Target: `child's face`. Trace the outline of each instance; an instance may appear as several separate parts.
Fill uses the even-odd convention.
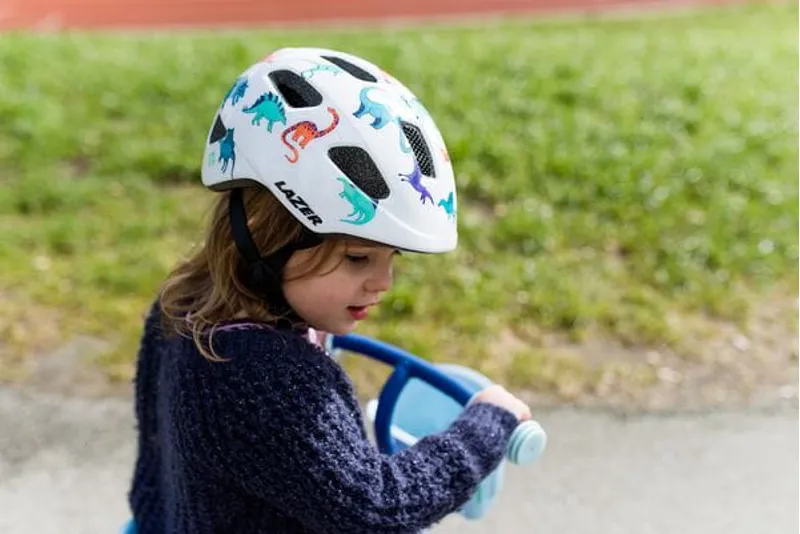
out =
[[[397,251],[388,247],[355,241],[339,247],[322,267],[319,274],[285,282],[283,288],[286,299],[290,306],[313,328],[341,335],[350,332],[360,320],[365,319],[370,308],[378,303],[385,292],[389,290],[392,284],[393,261]],[[286,268],[287,278],[313,254],[314,249],[296,251],[288,262]]]

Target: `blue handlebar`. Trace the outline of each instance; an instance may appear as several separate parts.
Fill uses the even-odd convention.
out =
[[[403,388],[410,379],[417,378],[424,381],[449,396],[459,404],[467,406],[474,393],[448,376],[428,362],[395,346],[356,334],[348,334],[344,336],[333,336],[331,347],[366,355],[394,367],[394,371],[382,389],[375,418],[375,434],[380,450],[387,454],[393,454],[398,451],[391,434],[391,424],[393,412]],[[520,424],[512,434],[507,455],[509,460],[518,464],[526,464],[538,458],[543,451],[546,444],[546,434],[539,424],[534,421],[527,421]]]

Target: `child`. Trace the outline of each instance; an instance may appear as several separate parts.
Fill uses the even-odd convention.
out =
[[[203,184],[219,194],[203,245],[169,275],[146,321],[137,364],[136,399],[138,454],[129,498],[139,534],[367,533],[371,534],[419,532],[459,509],[503,458],[513,428],[531,415],[526,406],[497,385],[482,391],[449,429],[393,456],[383,455],[368,441],[356,397],[344,370],[311,338],[317,330],[338,334],[350,332],[391,287],[393,258],[399,251],[442,253],[456,248],[454,175],[437,127],[414,95],[399,82],[365,60],[329,49],[282,49],[245,71],[221,102],[209,134],[202,169]]]

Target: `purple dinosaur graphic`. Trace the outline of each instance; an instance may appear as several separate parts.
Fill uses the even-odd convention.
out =
[[[434,204],[434,200],[430,192],[422,183],[422,174],[416,160],[414,160],[414,168],[412,172],[408,174],[399,173],[399,176],[404,177],[400,181],[407,181],[416,191],[420,193],[420,200],[424,206],[426,199],[430,199],[432,204]]]

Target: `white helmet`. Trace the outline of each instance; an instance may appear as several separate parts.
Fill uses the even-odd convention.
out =
[[[409,89],[374,64],[349,54],[317,48],[282,48],[246,70],[226,94],[208,136],[203,163],[203,185],[218,191],[256,181],[272,192],[301,223],[314,233],[355,236],[405,250],[421,252],[448,252],[457,246],[455,180],[442,136],[427,111]]]
[[[255,181],[270,190],[302,224],[314,233],[355,236],[405,250],[432,253],[452,251],[457,245],[456,195],[453,171],[441,134],[424,107],[408,88],[373,64],[355,56],[331,50],[311,48],[282,48],[246,70],[236,81],[223,100],[209,134],[202,167],[202,182],[209,188],[221,191]]]

